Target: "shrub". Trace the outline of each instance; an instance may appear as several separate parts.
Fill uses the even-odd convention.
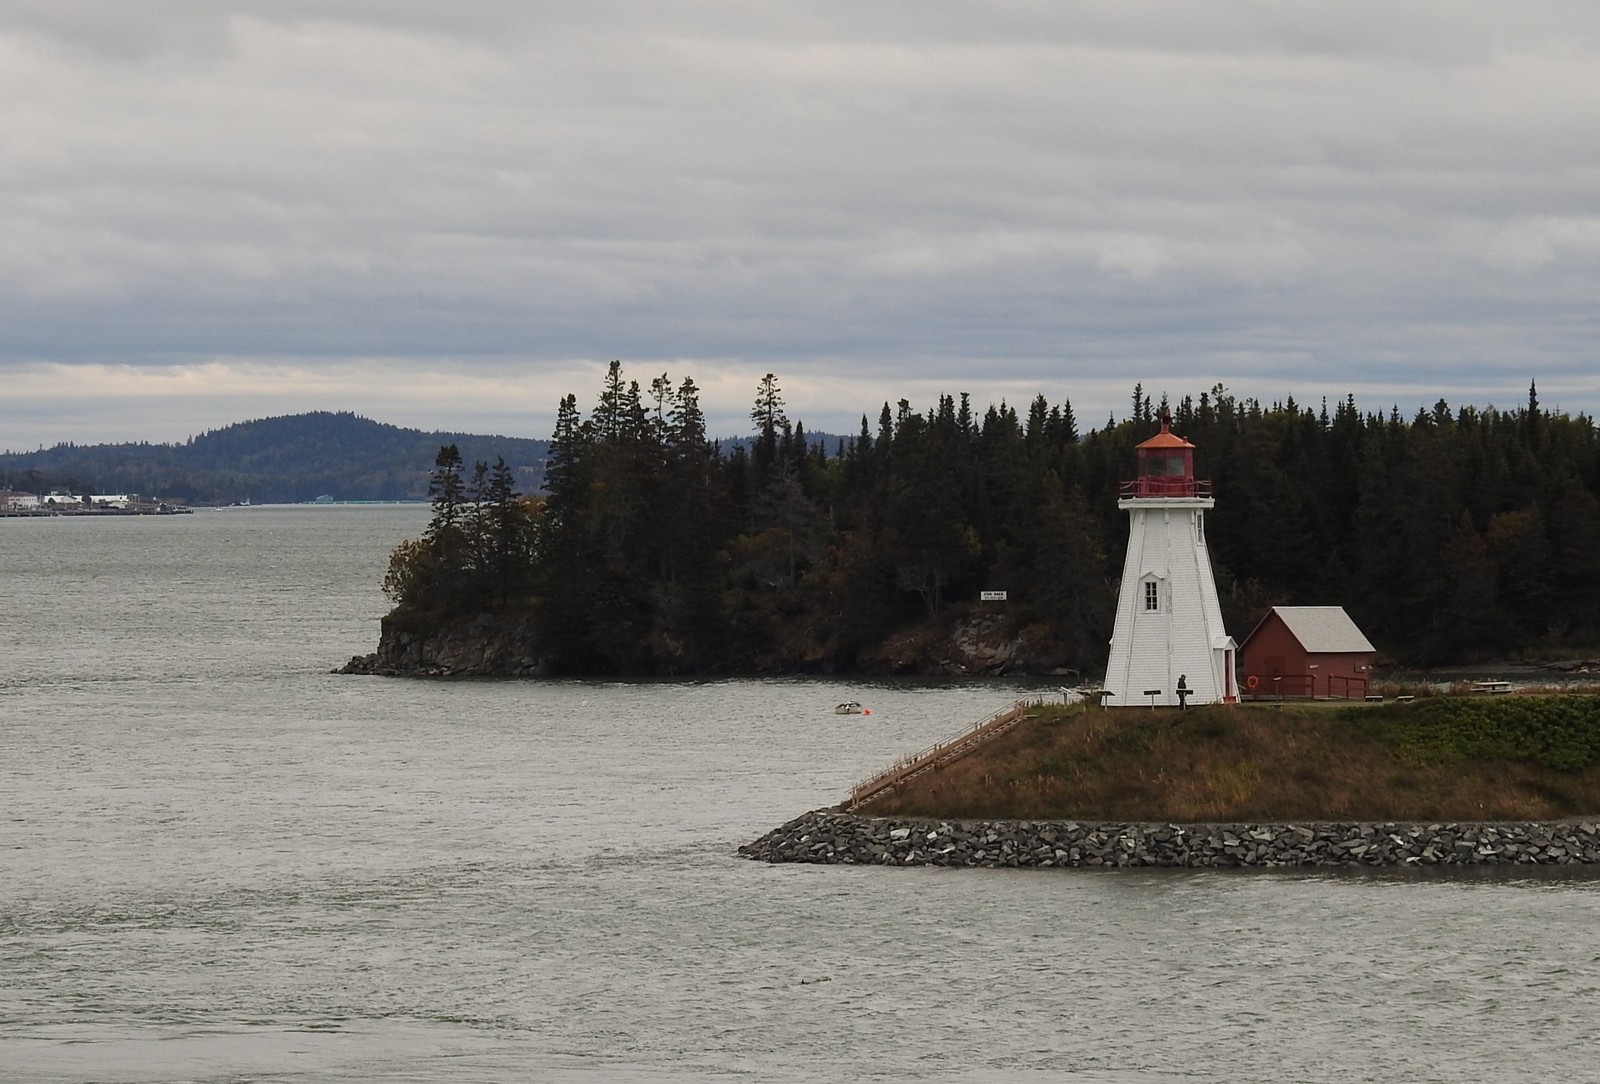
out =
[[[1380,712],[1355,712],[1349,715],[1359,729],[1390,746],[1401,761],[1415,765],[1458,763],[1465,760],[1501,759],[1529,763],[1565,771],[1574,771],[1600,764],[1600,696],[1565,695],[1559,696],[1473,697],[1438,697],[1407,707],[1399,706]]]

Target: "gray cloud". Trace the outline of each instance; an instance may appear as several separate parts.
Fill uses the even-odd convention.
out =
[[[1071,397],[1086,420],[1123,407],[1134,379],[1179,394],[1219,381],[1260,398],[1356,394],[1364,402],[1516,402],[1536,376],[1546,403],[1600,409],[1593,313],[1600,266],[1598,12],[1589,5],[1168,3],[962,5],[314,2],[108,4],[0,0],[0,371],[20,390],[0,402],[0,445],[129,437],[165,439],[272,410],[341,408],[426,426],[506,420],[506,395],[529,395],[527,433],[542,433],[555,398],[613,356],[638,373],[695,374],[722,424],[738,429],[760,373],[777,371],[809,426],[847,429],[884,399],[970,390],[978,400]],[[129,402],[146,404],[163,431],[139,431]],[[207,391],[190,399],[168,376],[187,372]]]

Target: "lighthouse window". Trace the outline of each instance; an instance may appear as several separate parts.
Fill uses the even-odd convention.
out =
[[[1159,607],[1159,593],[1158,584],[1154,581],[1145,581],[1144,586],[1144,607],[1146,611],[1156,611]]]

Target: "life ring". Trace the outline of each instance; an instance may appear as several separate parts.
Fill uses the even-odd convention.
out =
[[[1252,674],[1247,677],[1246,684],[1247,688],[1252,689],[1256,689],[1259,683],[1259,679],[1257,675]]]

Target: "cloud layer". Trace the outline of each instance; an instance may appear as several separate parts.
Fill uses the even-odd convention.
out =
[[[759,375],[773,370],[808,427],[849,431],[883,399],[971,391],[978,402],[1070,397],[1086,420],[1123,409],[1134,380],[1179,394],[1219,382],[1262,399],[1356,395],[1371,409],[1433,401],[1515,404],[1536,377],[1546,404],[1600,410],[1594,303],[1600,295],[1600,11],[1588,4],[1043,4],[426,3],[385,0],[117,5],[0,0],[0,380],[0,446],[108,439],[172,439],[242,418],[302,409],[352,409],[395,423],[545,435],[559,394],[593,395],[604,362],[620,356],[636,376],[694,374],[721,431],[740,432]]]

